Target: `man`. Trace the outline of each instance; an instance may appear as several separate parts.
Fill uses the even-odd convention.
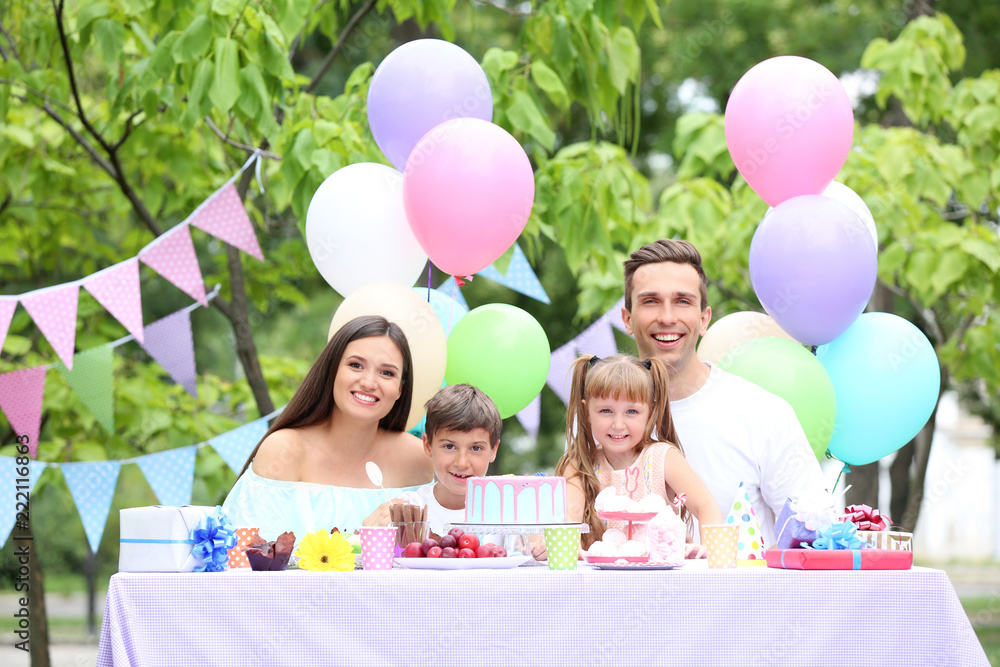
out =
[[[787,402],[750,382],[698,360],[695,352],[699,337],[706,333],[712,314],[707,301],[707,283],[699,252],[690,242],[664,239],[641,247],[625,261],[625,304],[621,314],[628,334],[634,337],[641,357],[658,356],[668,367],[670,379],[669,399],[672,417],[689,463],[715,497],[724,514],[728,514],[742,481],[760,522],[765,547],[775,544],[774,523],[786,499],[801,492],[820,491],[826,486],[818,464],[792,408]]]

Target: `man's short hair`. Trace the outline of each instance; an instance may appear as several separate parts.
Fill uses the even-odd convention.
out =
[[[439,431],[448,430],[467,432],[480,428],[485,429],[490,435],[490,448],[495,447],[500,438],[502,427],[502,419],[494,402],[482,390],[467,384],[448,385],[438,391],[425,405],[427,412],[425,430],[428,440],[432,441]]]
[[[632,253],[629,259],[623,262],[625,278],[625,310],[632,312],[632,301],[633,279],[635,273],[642,265],[670,262],[692,265],[700,279],[700,288],[699,292],[701,311],[708,307],[707,286],[707,279],[703,269],[701,255],[695,246],[688,241],[671,239],[661,239],[644,246]]]

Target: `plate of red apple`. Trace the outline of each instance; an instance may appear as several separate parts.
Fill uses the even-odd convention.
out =
[[[516,567],[530,561],[532,557],[520,554],[509,556],[502,546],[481,542],[478,536],[472,533],[465,533],[461,528],[453,528],[450,532],[437,539],[431,537],[421,542],[412,542],[405,547],[401,556],[393,561],[399,566],[412,569],[450,570],[471,569],[502,569]]]

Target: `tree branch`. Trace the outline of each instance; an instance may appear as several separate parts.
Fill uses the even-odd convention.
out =
[[[116,152],[125,142],[129,137],[133,128],[133,124],[132,121],[145,110],[141,109],[132,113],[125,121],[125,129],[120,139],[112,146],[112,150]]]
[[[332,64],[333,61],[342,49],[350,33],[361,19],[371,11],[375,7],[377,0],[368,0],[365,5],[358,10],[351,18],[345,26],[336,43],[321,64],[319,69],[310,82],[302,91],[306,93],[311,93],[317,86]]]
[[[21,62],[21,59],[16,47],[14,40],[12,39],[3,22],[1,17],[0,19],[0,30],[9,43],[11,51],[16,61]]]
[[[236,141],[230,138],[225,134],[214,123],[208,115],[203,118],[210,128],[224,143],[246,151],[251,153],[260,149],[260,154],[264,157],[275,160],[279,160],[283,159],[280,155],[242,143]]]
[[[907,292],[897,286],[885,282],[880,279],[878,282],[891,292],[910,303],[920,317],[928,332],[934,339],[932,343],[943,343],[946,339],[937,321],[934,311],[923,306]]]
[[[84,126],[97,142],[109,155],[113,154],[112,148],[91,124],[85,115],[74,71],[63,19],[64,4],[66,0],[52,0],[55,11],[57,28],[70,83],[72,95],[77,108],[77,115]]]
[[[19,81],[4,78],[0,78],[0,84],[6,84],[22,88],[27,92],[37,97],[43,101],[52,104],[61,108],[67,112],[76,115],[75,110],[60,101],[50,97],[39,91]],[[26,101],[28,98],[18,98]]]
[[[304,26],[302,31],[297,34],[290,46],[288,60],[291,62],[304,34],[306,28],[312,16],[324,5],[330,2],[332,0],[320,0],[310,11],[306,18],[306,26]]]
[[[114,179],[118,181],[118,176],[112,164],[99,153],[90,143],[87,139],[59,115],[47,100],[42,106],[43,110],[69,133],[90,155],[93,160]]]

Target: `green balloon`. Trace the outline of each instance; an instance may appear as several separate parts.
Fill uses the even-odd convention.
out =
[[[792,406],[812,448],[818,459],[822,460],[832,437],[836,416],[836,399],[833,384],[823,364],[802,345],[788,339],[772,337],[764,337],[747,341],[737,346],[726,355],[719,364],[720,368],[743,378],[782,398]]]
[[[540,324],[527,312],[508,304],[488,304],[469,311],[455,326],[447,340],[447,361],[445,380],[450,385],[465,383],[478,387],[494,401],[502,418],[510,417],[528,405],[543,388],[549,371],[550,347],[546,335]]]

